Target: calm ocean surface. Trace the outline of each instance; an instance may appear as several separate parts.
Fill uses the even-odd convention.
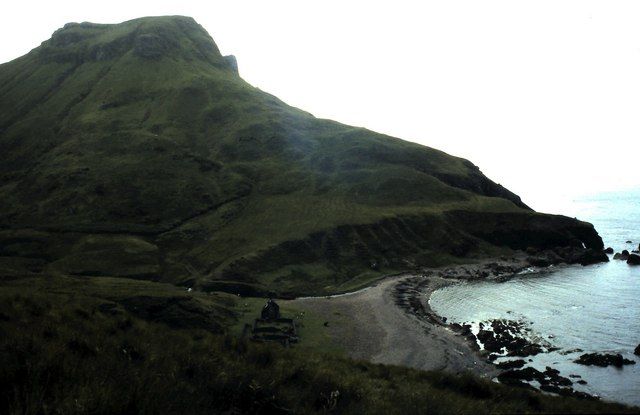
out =
[[[455,322],[478,322],[496,318],[519,319],[529,322],[534,333],[562,350],[532,357],[533,361],[530,365],[540,370],[548,366],[558,369],[565,378],[572,374],[579,375],[589,383],[585,385],[574,384],[574,389],[600,396],[604,399],[640,405],[640,356],[633,355],[633,350],[640,342],[640,266],[632,267],[621,261],[612,260],[608,263],[589,266],[562,266],[549,273],[523,275],[502,283],[492,282],[465,283],[444,288],[433,293],[430,304],[435,312]],[[640,238],[640,190],[601,194],[561,203],[552,211],[593,223],[606,244],[616,251],[637,249]],[[571,362],[585,352],[604,352],[620,353],[626,358],[638,362],[620,369],[582,366]],[[584,352],[564,353],[578,347]]]

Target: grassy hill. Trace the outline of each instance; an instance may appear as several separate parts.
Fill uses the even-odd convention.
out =
[[[568,217],[537,214],[521,202],[520,198],[484,176],[473,163],[424,146],[315,117],[247,84],[239,76],[234,58],[222,56],[210,36],[192,19],[184,17],[141,18],[117,25],[67,24],[27,55],[0,66],[0,413],[467,413],[632,412],[636,409],[597,401],[548,396],[463,375],[419,371],[349,360],[327,343],[323,316],[305,315],[300,327],[301,344],[291,349],[248,343],[237,336],[247,309],[262,302],[234,295],[319,295],[355,289],[388,273],[509,253],[514,249],[566,247],[601,250],[603,243],[591,225]]]
[[[286,295],[339,292],[361,286],[387,273],[423,266],[450,263],[527,247],[582,246],[599,249],[603,244],[591,225],[568,218],[534,213],[514,194],[484,176],[471,162],[410,142],[315,117],[247,84],[238,74],[233,59],[222,56],[209,34],[190,17],[156,17],[138,19],[114,25],[68,23],[27,55],[0,66],[0,269],[7,275],[35,274],[122,277],[159,281],[205,290]]]

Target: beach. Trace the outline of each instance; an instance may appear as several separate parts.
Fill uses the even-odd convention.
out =
[[[471,372],[484,378],[493,378],[498,372],[496,366],[488,362],[471,341],[453,330],[431,311],[428,301],[433,291],[462,280],[485,278],[489,276],[512,275],[527,266],[521,256],[507,259],[489,260],[459,266],[427,269],[417,273],[389,277],[380,281],[375,285],[353,293],[323,297],[310,297],[287,301],[292,307],[326,317],[326,326],[333,341],[352,358],[387,364],[406,366],[423,370],[443,370],[453,373]]]

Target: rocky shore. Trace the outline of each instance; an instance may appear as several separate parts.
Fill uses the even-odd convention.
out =
[[[428,320],[436,324],[444,325],[468,341],[470,348],[474,349],[480,358],[493,363],[500,372],[495,379],[503,383],[530,388],[534,387],[543,391],[569,396],[591,399],[598,398],[572,388],[574,384],[584,385],[588,383],[577,375],[562,376],[559,371],[548,366],[542,371],[526,365],[532,361],[529,357],[542,353],[557,351],[564,355],[583,352],[579,349],[561,350],[542,337],[533,335],[527,322],[518,320],[498,319],[480,322],[459,324],[448,322],[446,318],[437,315],[431,310],[428,301],[434,290],[422,291],[424,309],[422,311]],[[425,278],[436,278],[444,280],[443,285],[478,279],[505,281],[517,275],[528,273],[536,274],[548,272],[550,264],[560,268],[564,264],[599,262],[600,253],[585,249],[581,254],[568,249],[559,251],[566,254],[563,258],[558,256],[558,250],[533,252],[529,249],[527,255],[469,266],[463,266],[431,271],[425,274]],[[621,354],[595,353],[585,353],[574,361],[578,364],[603,367],[610,366],[621,368],[626,365],[634,365],[635,361],[623,358]],[[406,280],[404,292],[415,292],[406,284],[412,280]],[[405,299],[405,303],[416,304],[416,299]]]
[[[542,273],[570,264],[587,264],[608,261],[608,256],[602,251],[574,248],[561,248],[552,250],[528,250],[515,256],[450,267],[425,269],[422,273],[390,277],[371,287],[354,293],[330,297],[304,298],[291,301],[291,305],[328,317],[327,331],[337,345],[352,357],[376,362],[409,366],[426,370],[444,370],[456,373],[468,371],[505,383],[568,396],[595,398],[572,387],[576,383],[583,385],[587,383],[576,375],[562,376],[558,370],[548,367],[541,371],[529,366],[531,356],[558,350],[550,342],[532,335],[529,325],[522,321],[502,319],[469,324],[451,323],[434,312],[429,305],[430,296],[435,290],[464,281],[483,280],[505,281],[517,275]],[[582,350],[571,350],[564,353],[578,353]]]

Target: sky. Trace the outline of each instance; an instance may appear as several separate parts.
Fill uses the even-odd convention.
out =
[[[223,54],[236,55],[241,75],[247,82],[321,118],[329,118],[423,144],[471,160],[490,178],[520,195],[526,204],[545,212],[557,202],[587,193],[640,187],[640,175],[637,169],[640,149],[640,1],[476,1],[256,1],[119,1],[25,1],[4,5],[0,21],[0,62],[5,62],[29,52],[67,22],[116,23],[138,17],[154,15],[192,15],[211,34]]]

